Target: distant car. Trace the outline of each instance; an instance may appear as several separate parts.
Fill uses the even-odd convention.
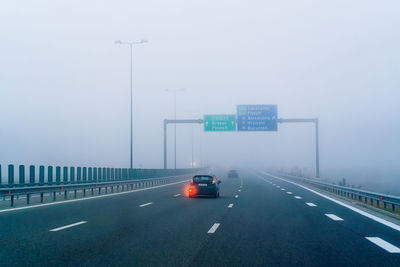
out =
[[[239,178],[238,171],[236,170],[230,170],[228,173],[228,178]]]
[[[188,194],[189,198],[199,196],[212,196],[216,198],[220,197],[219,196],[220,185],[221,181],[217,180],[217,178],[213,175],[195,175],[191,180],[188,189]]]

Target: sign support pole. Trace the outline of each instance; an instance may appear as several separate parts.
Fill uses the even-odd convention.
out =
[[[319,168],[319,123],[318,118],[304,119],[283,119],[281,118],[276,121],[279,123],[314,123],[315,129],[315,157],[316,167],[315,165],[316,171],[316,178],[318,178],[320,177]]]
[[[170,124],[202,124],[203,122],[203,120],[202,119],[186,120],[172,120],[164,119],[164,159],[164,169],[167,169],[167,125]]]

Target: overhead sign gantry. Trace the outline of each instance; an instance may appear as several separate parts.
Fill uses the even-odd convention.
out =
[[[237,105],[237,114],[213,115],[204,115],[204,119],[192,120],[164,120],[164,168],[167,168],[167,126],[169,123],[178,124],[183,123],[200,124],[204,123],[204,131],[209,132],[234,132],[232,131],[246,132],[277,131],[278,129],[277,123],[314,123],[315,127],[315,135],[316,177],[319,177],[319,129],[318,118],[312,118],[288,119],[278,118],[277,109],[277,105]]]

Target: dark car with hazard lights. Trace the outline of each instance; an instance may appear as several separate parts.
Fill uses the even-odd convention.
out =
[[[218,198],[220,194],[219,192],[220,190],[220,185],[221,181],[217,179],[215,175],[195,175],[191,180],[188,189],[188,195],[191,199],[191,197],[202,196],[211,196],[215,198]]]

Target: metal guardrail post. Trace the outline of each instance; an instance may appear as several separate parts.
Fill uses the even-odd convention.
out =
[[[10,164],[9,166],[8,164],[8,185],[9,187],[13,187],[14,185],[14,165]]]
[[[48,184],[51,185],[53,184],[53,168],[52,166],[48,166]]]
[[[91,182],[92,182],[93,176],[93,169],[94,168],[90,167],[88,169],[88,181]]]
[[[95,166],[93,169],[93,181],[96,182],[97,182],[97,173],[98,175],[97,169]]]
[[[39,183],[40,185],[44,185],[45,169],[45,167],[41,165],[40,167],[39,165]]]
[[[83,182],[86,183],[87,181],[87,169],[88,168],[84,167],[82,169],[82,174]]]
[[[63,167],[63,182],[64,184],[68,184],[68,167]]]
[[[98,181],[101,182],[103,178],[102,175],[102,169],[100,168],[98,168]]]
[[[70,167],[70,183],[75,183],[75,169],[74,167]]]
[[[35,177],[35,167],[34,165],[30,165],[29,170],[29,182],[30,186],[34,186],[36,181],[34,180],[36,180]]]
[[[81,167],[77,167],[77,183],[81,183],[82,173],[82,168]]]
[[[59,184],[61,183],[61,168],[60,166],[56,166],[56,183]]]
[[[24,186],[25,184],[25,166],[23,165],[19,165],[19,186]]]

